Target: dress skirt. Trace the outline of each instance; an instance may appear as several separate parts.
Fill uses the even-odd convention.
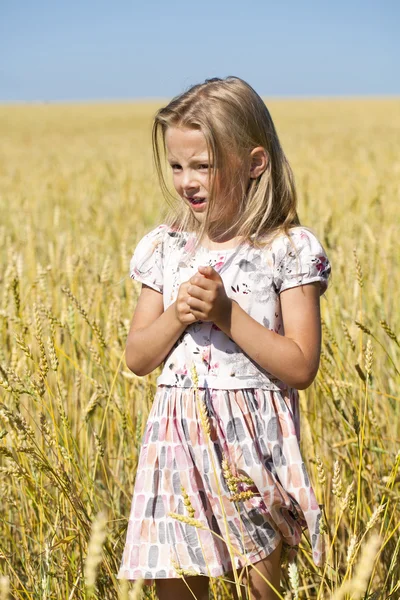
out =
[[[294,556],[304,530],[308,529],[311,551],[315,565],[321,565],[323,558],[323,539],[319,529],[321,515],[299,447],[298,390],[239,389],[231,390],[159,386],[150,411],[140,453],[123,557],[117,578],[130,580],[143,579],[175,578],[190,574],[217,577],[242,566],[258,562],[270,554],[282,540],[285,549]]]

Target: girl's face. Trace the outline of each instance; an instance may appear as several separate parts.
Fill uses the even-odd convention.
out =
[[[177,127],[168,127],[165,133],[165,142],[167,153],[167,158],[172,170],[174,187],[179,195],[188,206],[196,220],[203,225],[208,218],[209,224],[213,226],[213,231],[216,236],[223,236],[237,221],[239,208],[242,195],[251,178],[257,178],[264,172],[268,159],[265,149],[260,146],[255,147],[248,155],[242,159],[233,153],[227,153],[231,175],[223,175],[223,169],[219,169],[210,160],[205,137],[201,130]],[[210,199],[212,182],[214,183],[215,203],[213,202],[212,212],[207,210]]]
[[[201,130],[174,127],[170,127],[166,129],[165,138],[167,153],[167,158],[172,170],[174,187],[179,195],[189,207],[198,222],[203,223],[205,219],[210,190],[213,167],[209,159],[206,140]]]

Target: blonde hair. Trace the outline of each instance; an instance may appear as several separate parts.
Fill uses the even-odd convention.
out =
[[[153,126],[152,136],[154,160],[162,191],[167,200],[173,199],[163,176],[160,145],[160,137],[165,155],[165,135],[168,128],[175,127],[200,130],[205,137],[209,156],[214,168],[207,205],[206,219],[202,225],[197,222],[187,206],[180,203],[178,211],[170,213],[169,223],[180,230],[197,231],[200,238],[204,232],[210,232],[214,229],[209,217],[210,213],[223,215],[224,197],[228,195],[226,182],[229,182],[229,193],[234,191],[238,199],[237,218],[228,231],[253,243],[262,243],[265,238],[271,239],[270,234],[288,233],[290,228],[300,224],[296,209],[297,199],[293,173],[279,141],[271,116],[264,102],[251,86],[238,77],[230,76],[224,79],[214,78],[190,87],[187,91],[173,99],[156,113]],[[250,152],[257,146],[263,147],[268,154],[268,162],[265,170],[258,178],[249,180]],[[217,188],[215,175],[217,170],[222,187]]]

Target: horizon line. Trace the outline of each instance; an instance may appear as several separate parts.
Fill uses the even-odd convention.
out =
[[[48,100],[44,99],[38,100],[2,100],[0,97],[0,106],[45,106],[54,105],[105,104],[134,104],[157,103],[163,102],[171,100],[174,96],[145,96],[143,97],[121,98],[95,98]],[[392,94],[369,94],[333,94],[329,95],[325,94],[317,95],[308,94],[294,95],[270,95],[260,94],[261,98],[272,100],[299,100],[303,101],[308,100],[357,100],[364,99],[371,100],[400,99],[400,93]]]

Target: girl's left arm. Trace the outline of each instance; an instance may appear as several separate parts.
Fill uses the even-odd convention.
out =
[[[311,385],[318,371],[321,347],[321,328],[319,295],[319,281],[283,291],[280,296],[285,335],[283,336],[267,329],[247,314],[235,301],[231,301],[231,308],[217,325],[230,337],[234,340],[245,353],[264,369],[291,387],[298,389],[305,389]]]
[[[189,304],[194,315],[199,319],[212,321],[227,335],[253,360],[261,367],[289,386],[298,389],[306,389],[313,381],[318,371],[321,347],[320,283],[316,282],[291,288],[281,292],[280,297],[285,336],[283,336],[268,329],[248,315],[238,304],[227,296],[219,275],[208,266],[203,273],[204,277],[196,276],[196,283],[189,288]]]

